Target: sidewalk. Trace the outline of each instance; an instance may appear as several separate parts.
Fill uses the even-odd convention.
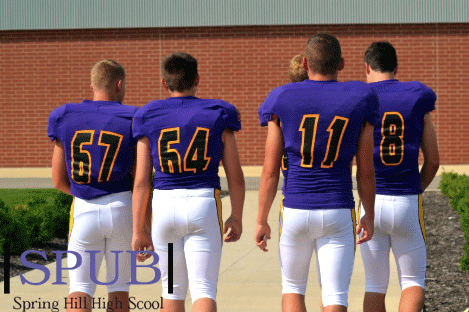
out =
[[[50,188],[54,188],[51,177],[51,168],[0,168],[0,189],[17,189]],[[262,170],[262,166],[242,166],[246,183],[246,190],[258,190],[260,182],[260,178]],[[430,185],[428,190],[433,190],[437,189],[440,181],[442,172],[455,172],[461,174],[465,174],[469,175],[469,165],[442,165],[438,171],[437,175]],[[222,166],[219,167],[219,174],[221,178],[221,186],[223,190],[227,190],[227,182],[225,173]],[[356,166],[352,166],[352,174],[355,178],[356,172]],[[281,189],[283,184],[283,180],[281,177],[278,188]],[[353,178],[353,186],[356,190],[356,182]]]
[[[218,287],[218,311],[224,312],[245,311],[259,312],[266,311],[281,311],[281,279],[278,255],[278,210],[280,206],[281,193],[278,192],[269,217],[269,223],[272,229],[272,238],[268,246],[269,252],[265,253],[259,250],[254,244],[253,238],[257,211],[258,191],[247,191],[244,212],[243,236],[237,243],[224,243]],[[0,285],[0,312],[21,311],[51,311],[51,308],[37,309],[37,302],[35,308],[27,310],[22,302],[26,300],[30,304],[34,301],[47,301],[51,303],[58,302],[57,311],[64,311],[64,299],[68,294],[68,285],[51,285],[55,281],[56,263],[47,266],[51,273],[50,280],[42,286],[22,285],[19,276],[11,278],[11,294],[3,294],[3,281]],[[362,311],[362,303],[364,292],[364,272],[359,249],[357,247],[354,270],[350,287],[349,298],[349,311],[354,312]],[[160,304],[161,286],[159,282],[155,285],[141,286],[131,286],[130,295],[135,303],[140,302],[141,309],[135,308],[134,311],[156,311],[151,306],[151,302],[158,300],[152,305],[156,308]],[[320,293],[314,260],[312,261],[310,270],[306,301],[308,311],[319,311],[319,303]],[[397,311],[400,293],[394,259],[391,259],[391,279],[386,299],[389,312]],[[39,282],[44,278],[44,274],[38,270],[34,270],[23,275],[30,281]],[[151,269],[140,268],[138,272],[138,281],[151,280],[153,274]],[[97,303],[100,297],[102,303],[107,295],[105,286],[98,286],[94,297]],[[224,209],[223,217],[225,221],[229,215],[230,211],[229,197],[224,197],[222,201]],[[186,302],[186,311],[191,311],[191,300],[189,295]],[[99,280],[104,281],[104,270],[102,266]],[[68,274],[64,273],[63,281],[68,283]],[[103,306],[93,311],[106,311]],[[63,266],[66,267],[66,260],[63,260]]]

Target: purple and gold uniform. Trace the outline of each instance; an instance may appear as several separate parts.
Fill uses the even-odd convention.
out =
[[[51,141],[57,139],[62,143],[65,153],[67,170],[71,184],[71,194],[82,199],[92,199],[102,196],[132,190],[132,180],[131,171],[134,161],[135,143],[132,134],[132,117],[138,108],[133,106],[129,106],[116,102],[83,100],[80,104],[70,103],[66,104],[53,110],[49,116],[48,135]]]
[[[152,231],[152,240],[155,250],[160,257],[160,266],[163,289],[163,298],[173,300],[185,300],[190,283],[192,302],[200,298],[210,298],[216,301],[217,285],[223,237],[220,192],[220,180],[218,174],[218,167],[223,155],[223,148],[222,134],[227,128],[237,132],[241,127],[238,113],[235,107],[223,100],[202,99],[191,96],[184,97],[171,97],[165,100],[153,101],[138,110],[134,116],[133,133],[135,138],[140,139],[144,137],[149,139],[155,172],[152,210],[153,214]],[[168,289],[168,242],[173,244],[174,285],[171,294]]]
[[[58,139],[64,147],[65,161],[71,186],[71,194],[75,196],[71,211],[70,229],[68,250],[79,253],[83,263],[76,269],[70,271],[70,293],[83,292],[93,297],[96,287],[90,275],[91,267],[90,250],[99,251],[95,256],[97,269],[105,256],[108,282],[115,273],[119,276],[112,284],[107,286],[108,292],[128,291],[129,287],[131,258],[125,251],[131,250],[132,228],[132,171],[134,160],[136,140],[132,137],[132,117],[138,108],[111,101],[93,101],[85,100],[80,104],[69,103],[55,109],[49,116],[48,135],[52,141]],[[75,267],[77,258],[71,253],[68,258],[68,267]],[[117,256],[112,252],[121,251]]]
[[[380,100],[379,114],[380,122],[374,127],[374,163],[376,178],[376,193],[386,195],[410,195],[423,193],[420,184],[420,175],[418,165],[418,160],[420,145],[423,129],[425,113],[433,111],[435,107],[436,96],[433,90],[419,82],[400,82],[394,79],[377,82],[370,84],[378,95]]]
[[[354,208],[350,164],[357,151],[357,142],[363,125],[367,121],[374,125],[377,120],[378,100],[376,95],[369,86],[361,82],[347,82],[306,80],[302,82],[288,84],[274,89],[269,95],[259,109],[260,124],[265,127],[274,114],[280,119],[284,138],[285,150],[288,160],[288,182],[284,191],[284,205],[291,208],[304,209]]]
[[[136,140],[146,136],[150,142],[155,170],[155,174],[153,184],[155,189],[165,190],[172,189],[184,189],[209,188],[220,189],[220,180],[218,174],[218,168],[222,157],[223,145],[221,136],[226,127],[238,132],[241,128],[236,108],[223,100],[202,99],[189,96],[187,97],[171,97],[165,100],[152,101],[140,109],[134,116],[133,133]]]
[[[374,91],[363,82],[347,82],[306,80],[302,82],[288,84],[274,89],[269,95],[259,109],[260,124],[265,127],[274,115],[278,117],[283,134],[285,152],[288,163],[287,182],[284,189],[284,197],[280,215],[279,234],[279,251],[282,276],[282,294],[292,293],[305,295],[309,268],[313,252],[317,254],[317,262],[324,306],[333,305],[347,306],[347,299],[354,258],[354,205],[350,164],[357,151],[358,139],[366,122],[375,125],[378,115],[378,99]]]
[[[379,116],[381,121],[374,127],[374,163],[376,178],[375,225],[373,238],[360,246],[365,269],[366,287],[366,292],[386,293],[389,281],[389,254],[391,247],[395,258],[401,290],[413,286],[418,286],[425,289],[426,256],[425,231],[421,193],[422,193],[418,159],[424,124],[424,115],[435,109],[436,95],[430,88],[419,82],[402,82],[392,79],[369,84],[376,92],[380,100]]]

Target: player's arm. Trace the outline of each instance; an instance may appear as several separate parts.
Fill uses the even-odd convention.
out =
[[[54,147],[52,161],[52,179],[54,187],[59,190],[67,194],[71,195],[70,188],[70,181],[67,173],[67,169],[65,161],[65,153],[64,148],[60,141],[57,138],[54,142]]]
[[[261,177],[259,196],[257,222],[254,239],[257,246],[263,251],[267,251],[267,239],[270,239],[271,231],[267,221],[271,206],[276,195],[279,178],[282,155],[283,155],[283,136],[282,131],[279,125],[278,118],[274,115],[271,121],[268,122],[268,130],[265,148],[265,157]]]
[[[144,137],[137,142],[137,151],[135,175],[132,200],[133,218],[133,231],[132,246],[133,250],[153,250],[152,242],[150,236],[148,225],[151,219],[151,184],[152,162],[150,146],[148,138]],[[137,260],[142,261],[145,259],[139,255]]]
[[[421,180],[421,186],[423,192],[432,181],[438,170],[439,166],[439,155],[437,139],[432,120],[429,111],[424,116],[424,123],[422,136],[421,143],[421,147],[424,158],[423,166],[420,172]]]
[[[222,135],[222,139],[224,146],[222,158],[222,162],[226,174],[231,203],[232,211],[231,215],[225,223],[224,230],[225,235],[230,228],[230,231],[223,241],[228,242],[235,242],[240,238],[242,231],[242,218],[245,195],[245,184],[243,172],[240,163],[238,151],[234,133],[231,129],[225,129]]]
[[[151,236],[151,232],[152,212],[151,206],[152,200],[152,194],[150,191],[151,196],[150,200],[148,202],[147,212],[146,214],[144,227],[145,231],[150,238]],[[137,147],[135,144],[134,157],[134,162],[132,168],[131,175],[132,173],[132,180],[135,181],[136,172],[137,154]],[[150,162],[152,165],[153,161],[152,158],[150,156]]]
[[[373,160],[373,150],[374,146],[373,137],[373,126],[367,121],[363,128],[358,141],[358,148],[356,157],[357,167],[357,172],[356,176],[357,180],[357,190],[365,211],[365,216],[361,218],[357,227],[357,235],[363,230],[363,235],[357,242],[358,245],[371,239],[374,231],[374,207],[376,188],[376,184]]]

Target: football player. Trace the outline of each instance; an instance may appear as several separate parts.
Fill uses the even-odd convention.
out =
[[[128,311],[128,295],[129,287],[126,283],[130,280],[130,256],[126,251],[131,250],[132,226],[132,173],[136,143],[132,135],[132,117],[138,107],[122,105],[125,94],[125,69],[118,63],[109,59],[104,59],[95,64],[91,71],[91,88],[93,92],[93,101],[85,100],[80,103],[68,103],[53,110],[49,117],[48,135],[54,143],[52,166],[52,175],[54,186],[63,192],[75,196],[72,207],[68,250],[78,253],[81,257],[82,263],[78,268],[70,270],[70,294],[66,302],[67,311],[91,311],[91,299],[97,286],[90,277],[90,269],[96,276],[104,256],[106,260],[109,301],[120,303],[113,307],[114,311]],[[73,254],[68,254],[68,264],[71,269],[80,263]],[[91,257],[95,258],[96,268],[90,268]],[[97,253],[90,253],[86,251],[100,251]]]
[[[160,268],[162,275],[164,310],[173,312],[184,311],[184,303],[189,285],[193,304],[192,311],[216,311],[216,293],[221,254],[222,242],[234,242],[239,239],[242,231],[242,214],[245,191],[244,179],[240,164],[234,132],[241,129],[239,115],[235,107],[223,100],[203,99],[195,97],[199,81],[196,59],[189,54],[180,52],[171,54],[164,58],[161,66],[162,76],[161,83],[171,96],[164,100],[153,101],[142,107],[134,116],[133,134],[137,141],[137,163],[133,202],[134,218],[134,230],[132,246],[136,250],[143,250],[152,244],[142,230],[151,193],[151,181],[152,168],[155,168],[153,200],[152,205],[153,214],[152,239],[156,252],[160,257]],[[220,195],[220,182],[218,171],[220,161],[222,161],[227,177],[232,207],[232,212],[223,228]],[[168,281],[168,242],[173,244],[173,261],[174,271],[172,292],[170,291]],[[223,241],[223,235],[230,230]]]
[[[391,248],[396,261],[399,280],[402,291],[399,311],[421,311],[424,303],[426,260],[425,230],[421,194],[432,181],[439,167],[439,157],[437,141],[430,114],[435,108],[436,95],[430,88],[419,82],[400,82],[394,79],[398,68],[397,56],[394,47],[388,42],[374,42],[367,49],[364,56],[367,81],[380,97],[379,120],[374,129],[374,164],[376,176],[375,221],[375,233],[373,239],[360,246],[365,269],[366,289],[364,301],[364,311],[385,311],[385,299],[389,278],[389,253]],[[423,151],[424,163],[420,173],[418,165],[419,149]]]
[[[363,82],[337,82],[338,73],[344,66],[340,45],[336,38],[327,34],[318,34],[311,37],[307,43],[303,67],[308,73],[309,79],[302,82],[292,83],[273,89],[259,109],[260,125],[268,127],[264,163],[259,194],[259,209],[254,240],[259,248],[265,252],[271,232],[267,219],[277,188],[281,158],[284,148],[288,157],[288,175],[281,212],[279,250],[282,275],[282,311],[306,311],[304,299],[309,267],[313,251],[317,254],[320,271],[324,311],[346,311],[348,290],[353,268],[355,241],[354,201],[352,191],[351,161],[356,154],[358,171],[357,176],[358,190],[367,213],[359,222],[357,232],[364,231],[359,243],[369,240],[373,233],[373,213],[375,186],[372,154],[373,146],[373,126],[377,120],[378,98],[372,89]]]

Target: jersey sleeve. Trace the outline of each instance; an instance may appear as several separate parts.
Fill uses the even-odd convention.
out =
[[[279,92],[277,87],[276,89],[272,90],[265,100],[261,105],[259,108],[258,112],[260,121],[260,125],[263,127],[267,126],[269,121],[271,121],[274,114],[276,114],[274,110],[275,108],[275,104],[277,100]]]
[[[239,112],[236,108],[236,107],[226,102],[225,101],[224,110],[224,115],[223,117],[226,128],[229,128],[234,131],[238,131],[241,130],[241,117]]]
[[[379,116],[379,99],[376,93],[373,89],[370,88],[370,92],[367,97],[367,102],[365,114],[365,120],[374,126],[380,123]]]
[[[132,124],[132,129],[133,139],[138,140],[146,136],[144,129],[144,123],[145,121],[143,112],[143,108],[139,108],[136,112],[133,117]]]
[[[425,114],[434,110],[435,110],[435,104],[437,97],[433,90],[430,88],[424,85],[422,85],[423,91],[421,96],[419,99],[419,107],[422,114]]]
[[[63,106],[62,106],[55,109],[50,113],[48,121],[48,136],[52,142],[53,140],[59,139],[57,129],[57,124],[59,119],[63,113]]]

